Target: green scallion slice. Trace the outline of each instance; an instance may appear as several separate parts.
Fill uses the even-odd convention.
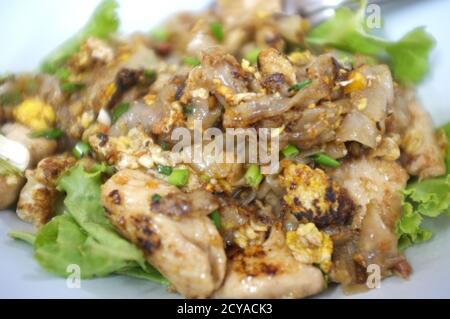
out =
[[[189,170],[187,169],[174,169],[168,179],[169,184],[179,187],[183,187],[184,186],[188,183],[189,177]]]
[[[301,82],[295,84],[289,88],[289,92],[294,91],[296,92],[299,91],[303,89],[312,83],[312,81],[308,79]]]
[[[327,167],[336,168],[340,166],[340,162],[326,155],[322,154],[317,154],[312,157],[315,162],[320,165],[326,166]]]
[[[244,177],[248,185],[254,188],[258,187],[259,185],[262,181],[264,177],[263,176],[261,173],[260,169],[256,164],[252,164],[248,169]]]
[[[90,145],[82,141],[79,141],[75,146],[72,151],[73,155],[77,158],[80,159],[90,153],[91,149]]]

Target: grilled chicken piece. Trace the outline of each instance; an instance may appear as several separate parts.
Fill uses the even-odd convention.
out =
[[[175,187],[135,170],[123,170],[115,175],[102,186],[102,201],[113,224],[120,233],[141,248],[144,252],[149,263],[156,267],[174,286],[178,292],[189,298],[204,298],[210,296],[222,283],[225,273],[226,259],[222,240],[213,222],[206,216],[218,207],[214,197],[209,193],[201,191],[188,194],[183,193]]]
[[[19,218],[25,221],[30,222],[38,229],[45,225],[55,214],[54,205],[58,197],[58,192],[56,189],[56,182],[61,174],[75,164],[76,159],[65,152],[64,154],[54,156],[43,159],[34,170],[27,170],[25,174],[27,181],[21,192],[17,206],[17,214]]]
[[[398,164],[394,162],[377,159],[363,158],[347,161],[338,168],[329,172],[332,177],[340,186],[345,188],[357,207],[357,211],[353,221],[353,228],[360,228],[369,204],[373,202],[383,207],[383,218],[387,223],[390,228],[394,227],[396,221],[400,214],[400,206],[401,198],[398,191],[404,189],[409,176],[404,169]]]
[[[244,250],[239,252],[232,256],[228,264],[227,275],[223,285],[214,295],[215,298],[233,298],[237,299],[246,298],[302,298],[321,292],[325,287],[325,282],[322,273],[318,268],[298,262],[292,255],[285,243],[283,232],[278,225],[273,227],[269,237],[262,245],[250,246]]]
[[[444,159],[445,151],[443,146],[439,143],[434,130],[432,121],[429,115],[417,101],[412,91],[404,90],[399,89],[396,93],[393,114],[389,122],[389,129],[395,133],[399,134],[402,138],[400,142],[400,147],[402,151],[401,161],[403,166],[407,169],[408,173],[423,179],[439,176],[445,174],[445,166]]]
[[[443,147],[438,144],[430,116],[416,101],[412,101],[409,105],[409,109],[412,117],[412,121],[402,141],[401,145],[403,152],[402,162],[409,174],[416,176],[423,179],[444,175],[446,170],[445,168],[444,157],[445,152]]]
[[[395,162],[362,157],[362,158],[345,162],[341,167],[330,171],[330,174],[340,186],[346,188],[357,207],[351,230],[352,236],[345,241],[336,245],[335,253],[333,258],[334,262],[331,278],[345,286],[365,282],[366,272],[366,267],[371,264],[377,264],[381,269],[382,276],[389,276],[398,265],[407,263],[405,259],[397,250],[397,237],[395,233],[395,225],[401,214],[401,197],[399,190],[404,189],[408,179],[408,175],[402,167]]]

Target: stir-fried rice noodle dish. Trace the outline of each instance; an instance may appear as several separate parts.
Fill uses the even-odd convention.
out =
[[[340,284],[345,293],[367,292],[369,275],[376,269],[381,279],[391,276],[410,277],[413,267],[404,256],[405,248],[432,238],[432,233],[421,226],[423,219],[450,213],[449,157],[446,152],[450,125],[435,129],[430,117],[415,96],[415,87],[428,72],[428,59],[435,40],[421,27],[394,42],[375,37],[365,25],[365,3],[358,9],[343,8],[323,24],[312,26],[301,16],[282,13],[282,2],[219,0],[203,12],[178,14],[151,31],[124,36],[118,33],[117,3],[104,0],[82,30],[53,52],[35,73],[3,75],[0,81],[0,209],[12,208],[20,219],[33,225],[35,233],[11,232],[11,237],[31,244],[35,260],[47,271],[66,278],[68,265],[79,265],[83,280],[117,274],[153,281],[187,298],[302,298],[322,292],[331,284]],[[244,136],[240,149],[224,149],[223,154],[234,160],[218,162],[206,146],[219,139],[224,142],[230,129],[239,132],[268,130],[269,136],[267,150],[274,162],[249,156],[257,141]],[[181,149],[176,147],[180,140],[173,135],[180,129],[193,137]],[[194,135],[213,131],[209,139],[194,139]],[[199,161],[180,155],[194,152]]]

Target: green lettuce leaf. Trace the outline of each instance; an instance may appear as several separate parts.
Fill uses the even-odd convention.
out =
[[[366,28],[365,17],[366,1],[360,1],[361,5],[360,9],[356,12],[346,7],[339,9],[333,17],[310,31],[306,38],[306,43],[314,48],[333,48],[348,52],[360,54],[378,58],[387,62],[390,66],[396,79],[404,85],[411,85],[420,82],[429,70],[429,54],[434,45],[434,38],[421,27],[414,29],[397,42],[388,41],[370,34]]]
[[[12,234],[12,237],[34,243],[35,258],[46,271],[61,276],[67,276],[67,266],[75,264],[80,267],[82,278],[89,278],[105,276],[115,273],[121,273],[150,280],[160,283],[166,281],[159,272],[147,263],[142,251],[119,235],[106,217],[100,200],[102,179],[102,174],[110,169],[107,165],[96,165],[89,173],[80,165],[76,165],[66,172],[58,181],[58,189],[66,194],[64,202],[64,213],[54,218],[41,229],[33,241],[22,233]]]
[[[36,239],[36,235],[27,232],[13,231],[15,232],[10,232],[8,235],[13,238],[19,240],[23,241],[29,244],[34,245]]]
[[[41,266],[47,271],[63,277],[67,276],[67,266],[74,264],[79,266],[81,271],[80,274],[82,278],[89,278],[105,276],[127,267],[133,264],[133,260],[124,258],[114,252],[113,248],[97,241],[80,227],[75,220],[70,214],[65,214],[55,218],[46,225],[39,233],[35,242],[35,257]]]
[[[423,27],[418,27],[407,34],[397,42],[392,43],[386,47],[386,51],[389,56],[389,62],[394,76],[399,82],[407,85],[419,83],[429,70],[429,55],[434,45],[434,40],[432,36],[426,32]]]
[[[114,0],[103,0],[95,10],[87,24],[77,33],[59,47],[44,60],[41,65],[41,71],[47,73],[53,74],[75,53],[79,50],[82,43],[90,37],[94,37],[102,39],[107,39],[112,34],[116,33],[119,27],[119,21],[117,13],[118,3]]]
[[[402,211],[402,215],[400,219],[396,225],[396,231],[399,237],[398,246],[400,250],[404,250],[414,244],[417,244],[428,240],[432,237],[432,233],[428,230],[424,229],[420,226],[423,220],[423,218],[419,212],[414,209],[413,205],[409,202],[403,202]]]
[[[447,151],[446,159],[447,169],[447,175],[443,177],[411,182],[403,192],[402,215],[396,225],[396,231],[399,238],[399,248],[403,250],[414,244],[420,243],[428,240],[432,237],[432,233],[428,230],[422,228],[421,225],[424,217],[436,218],[442,214],[446,214],[450,215],[450,152]],[[443,127],[448,139],[450,139],[450,123]]]

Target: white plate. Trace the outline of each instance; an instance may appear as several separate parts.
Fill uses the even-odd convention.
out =
[[[29,226],[19,221],[13,212],[0,212],[0,298],[177,298],[177,295],[167,293],[163,288],[148,282],[118,276],[81,282],[81,289],[68,289],[65,280],[45,273],[32,258],[32,249],[26,245],[8,238],[7,233],[12,230],[29,229]],[[0,72],[34,70],[42,58],[58,44],[76,31],[86,20],[98,1],[86,0],[22,0],[10,1],[0,0],[0,41],[2,48],[0,52]],[[432,72],[419,89],[421,99],[437,124],[442,124],[450,120],[449,94],[450,52],[449,22],[450,0],[436,0],[432,1],[402,1],[397,5],[383,11],[386,34],[391,38],[395,39],[414,27],[424,24],[437,40],[437,46],[432,55]],[[431,241],[408,250],[407,256],[415,271],[408,282],[397,278],[390,278],[382,282],[381,287],[365,294],[355,295],[350,298],[450,298],[450,218],[440,218],[428,224],[436,235]],[[122,30],[127,33],[136,30],[148,30],[170,14],[182,9],[197,10],[207,5],[209,0],[168,0],[155,2],[142,0],[121,1]],[[332,288],[320,297],[341,298],[345,297],[338,288]]]

